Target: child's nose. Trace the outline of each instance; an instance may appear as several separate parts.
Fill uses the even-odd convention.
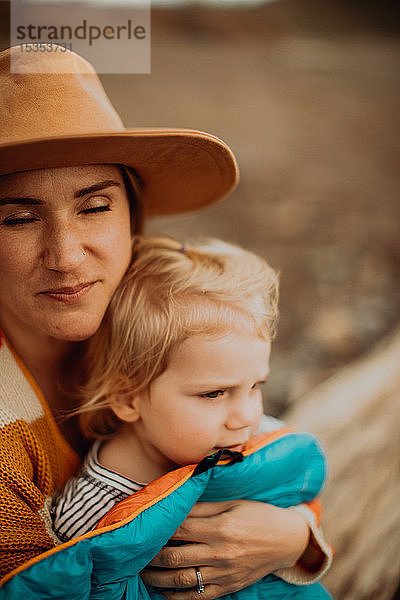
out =
[[[232,401],[229,413],[226,422],[226,428],[234,430],[253,426],[259,422],[263,409],[261,395],[259,394],[249,394]]]

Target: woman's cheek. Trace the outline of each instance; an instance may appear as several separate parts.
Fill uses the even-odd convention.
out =
[[[123,274],[129,265],[132,253],[132,241],[130,233],[130,229],[125,222],[124,224],[120,224],[120,227],[111,228],[106,232],[100,233],[98,237],[94,238],[97,240],[97,246],[100,248],[103,255],[107,256],[109,261],[114,262],[120,265],[120,269]]]
[[[38,259],[37,245],[28,238],[14,235],[0,235],[0,272],[3,277],[6,273],[15,276],[20,274],[24,281],[26,276],[30,273],[37,263]]]

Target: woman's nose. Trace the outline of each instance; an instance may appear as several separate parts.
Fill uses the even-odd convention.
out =
[[[86,256],[83,241],[78,231],[75,231],[72,227],[65,225],[58,225],[53,227],[45,233],[43,260],[44,264],[47,269],[62,272],[69,272],[74,270],[82,264]]]
[[[226,427],[229,429],[237,429],[254,426],[258,421],[262,413],[262,400],[260,392],[257,392],[252,394],[246,394],[232,401],[229,413],[226,422]]]

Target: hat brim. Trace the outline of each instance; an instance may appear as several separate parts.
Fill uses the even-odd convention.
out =
[[[217,137],[200,131],[171,129],[132,129],[126,130],[47,138],[38,138],[0,144],[0,175],[35,169],[96,164],[122,164],[132,167],[138,174],[143,184],[142,194],[146,216],[159,216],[198,209],[219,200],[234,188],[238,180],[238,170],[234,156],[227,145]]]

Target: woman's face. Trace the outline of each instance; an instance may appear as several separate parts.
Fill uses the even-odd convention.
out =
[[[0,177],[0,325],[9,336],[15,335],[34,336],[47,336],[66,341],[78,341],[88,338],[97,330],[113,293],[128,266],[131,254],[131,241],[129,203],[123,181],[118,168],[112,165],[92,165],[86,166],[33,170]]]

